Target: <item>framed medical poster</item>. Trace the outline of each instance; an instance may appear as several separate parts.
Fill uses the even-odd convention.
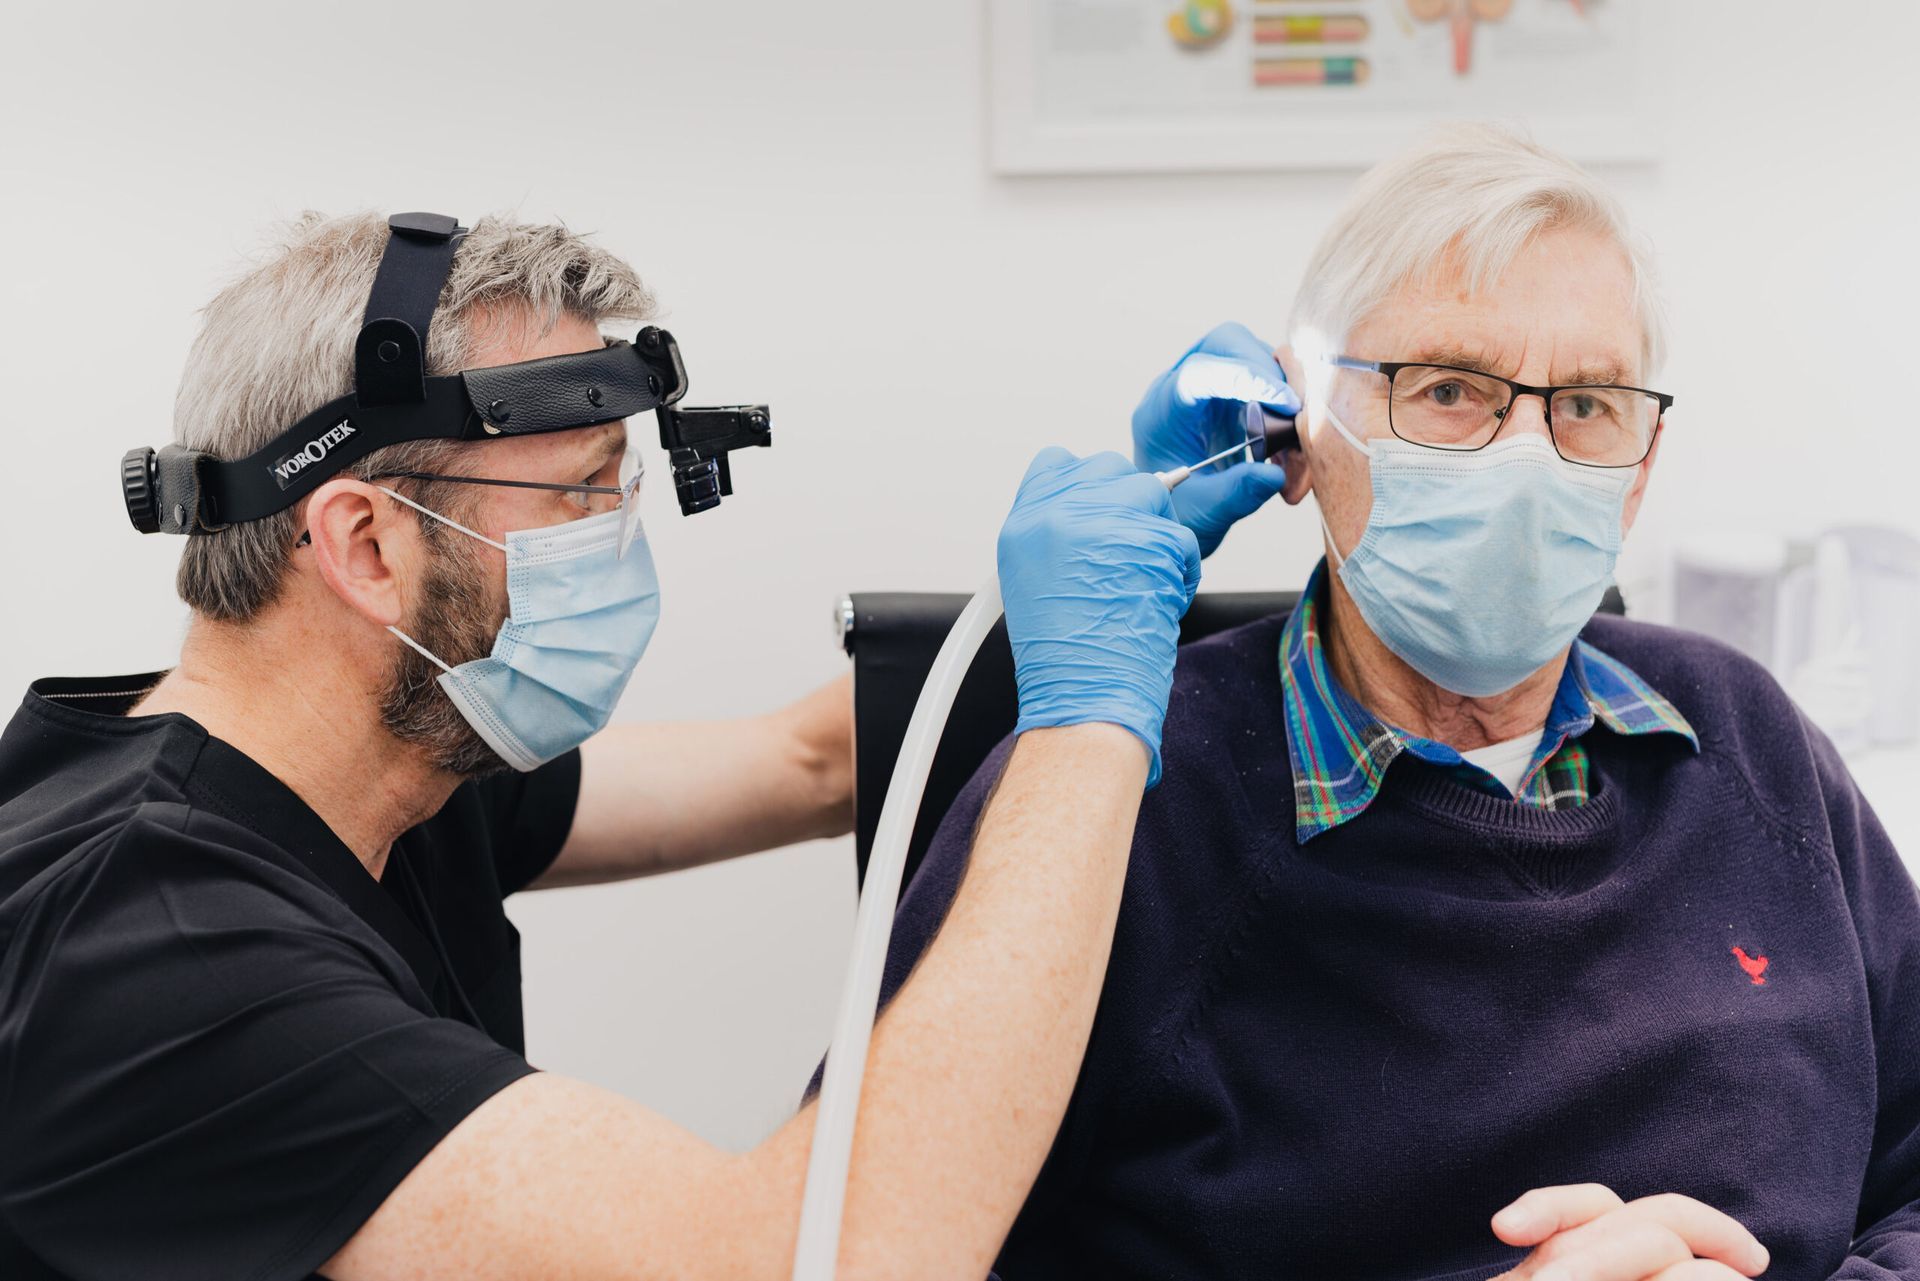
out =
[[[1663,0],[988,0],[992,165],[998,173],[1021,174],[1360,167],[1374,163],[1438,118],[1519,120],[1539,140],[1590,164],[1657,160],[1656,90],[1660,79],[1649,23]]]

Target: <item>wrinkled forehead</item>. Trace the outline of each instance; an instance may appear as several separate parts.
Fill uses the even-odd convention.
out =
[[[1637,384],[1644,375],[1645,338],[1631,265],[1617,243],[1599,235],[1568,231],[1539,236],[1516,255],[1498,278],[1474,287],[1456,262],[1444,259],[1430,274],[1401,283],[1356,327],[1346,343],[1347,353],[1367,359],[1423,362],[1473,368],[1531,384],[1616,383]]]

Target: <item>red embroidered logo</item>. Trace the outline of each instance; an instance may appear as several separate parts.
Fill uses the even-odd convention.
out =
[[[1763,976],[1769,962],[1767,956],[1750,957],[1740,946],[1734,946],[1731,950],[1740,966],[1750,976],[1753,985],[1765,985],[1766,980]]]

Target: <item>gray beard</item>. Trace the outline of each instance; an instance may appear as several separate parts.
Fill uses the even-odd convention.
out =
[[[475,553],[452,542],[465,537],[431,528],[427,538],[442,550],[430,569],[419,604],[401,629],[453,668],[489,655],[506,611],[495,603],[488,589],[488,574]],[[510,768],[473,729],[437,683],[441,670],[411,647],[395,641],[396,657],[380,697],[381,722],[399,740],[421,747],[433,766],[470,779],[500,772]]]

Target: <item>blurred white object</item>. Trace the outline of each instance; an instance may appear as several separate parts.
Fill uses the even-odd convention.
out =
[[[1831,530],[1811,542],[1790,542],[1776,535],[1732,530],[1689,537],[1675,550],[1673,622],[1729,643],[1767,666],[1807,713],[1845,753],[1856,754],[1868,746],[1912,743],[1920,730],[1920,540],[1881,526]]]
[[[1846,542],[1830,532],[1815,543],[1812,564],[1790,569],[1781,587],[1782,623],[1776,646],[1776,675],[1808,716],[1825,731],[1843,754],[1854,754],[1869,745],[1868,723],[1873,693],[1858,615],[1858,594]]]
[[[1845,543],[1851,562],[1856,615],[1864,645],[1872,699],[1867,722],[1868,739],[1876,746],[1907,744],[1920,737],[1920,539],[1886,527],[1861,526],[1840,528],[1832,532]]]
[[[1674,625],[1703,633],[1731,645],[1778,672],[1775,660],[1779,645],[1781,584],[1789,563],[1789,546],[1785,538],[1758,532],[1729,530],[1691,535],[1675,549],[1673,617]]]

